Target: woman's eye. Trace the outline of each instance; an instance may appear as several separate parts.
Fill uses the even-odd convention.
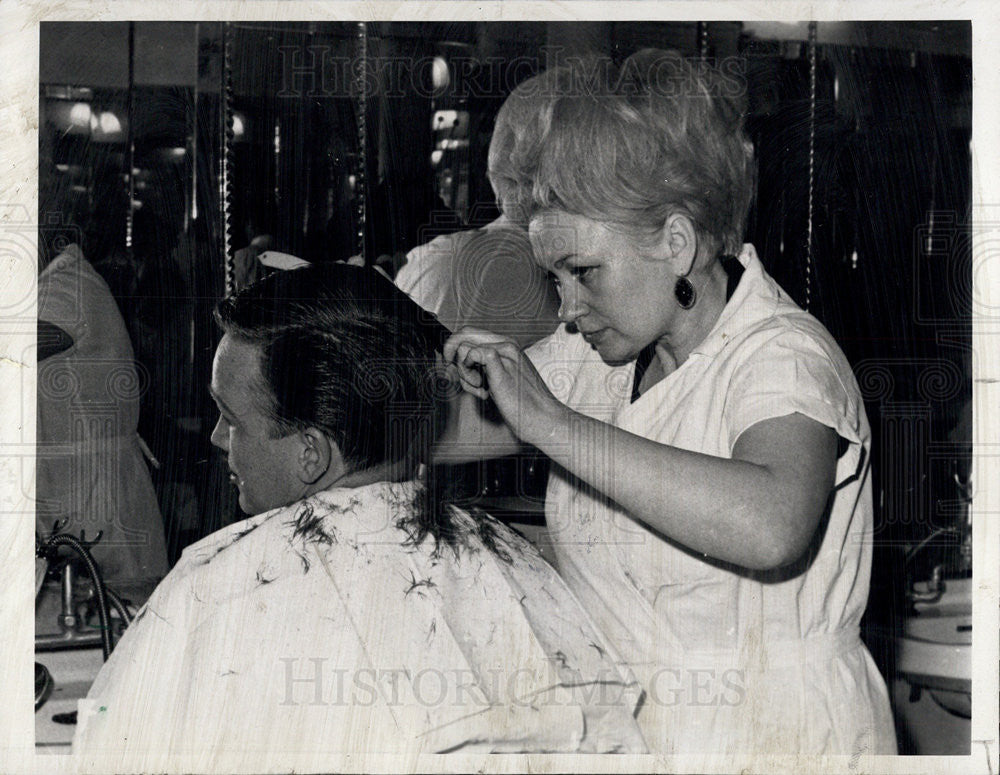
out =
[[[584,281],[592,277],[592,272],[597,267],[589,266],[575,266],[577,267],[572,267],[570,271],[573,276]]]

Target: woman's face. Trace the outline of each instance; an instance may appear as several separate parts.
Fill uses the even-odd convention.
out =
[[[549,211],[532,219],[529,230],[536,261],[556,283],[560,297],[559,319],[578,330],[607,363],[614,365],[634,360],[644,347],[669,333],[678,308],[671,295],[676,278],[666,257],[653,249],[642,249],[633,238],[603,223],[580,216],[557,211]]]

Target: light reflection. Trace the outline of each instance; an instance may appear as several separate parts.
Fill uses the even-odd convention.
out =
[[[105,134],[116,134],[122,132],[122,126],[120,121],[116,115],[110,111],[105,111],[100,114],[99,121],[100,131]]]
[[[79,102],[74,104],[70,110],[69,117],[71,126],[86,127],[91,124],[92,112],[90,104]]]

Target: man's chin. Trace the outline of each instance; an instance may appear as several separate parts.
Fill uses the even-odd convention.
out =
[[[269,507],[262,507],[256,504],[249,502],[241,493],[238,502],[241,510],[248,516],[255,516],[269,510]]]
[[[288,500],[284,502],[275,502],[262,504],[249,502],[241,493],[238,502],[241,510],[249,517],[255,516],[284,507],[296,502],[295,500]]]

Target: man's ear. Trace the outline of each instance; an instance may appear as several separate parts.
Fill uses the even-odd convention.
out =
[[[688,275],[692,270],[697,254],[698,243],[696,230],[690,217],[682,213],[676,212],[667,217],[661,232],[659,245],[661,253],[670,261],[672,272],[679,277]]]
[[[339,449],[335,443],[330,440],[324,432],[314,427],[309,427],[299,432],[300,445],[297,463],[297,470],[300,480],[305,484],[313,484],[320,480],[331,468],[335,468],[339,471],[343,469],[344,463]]]

